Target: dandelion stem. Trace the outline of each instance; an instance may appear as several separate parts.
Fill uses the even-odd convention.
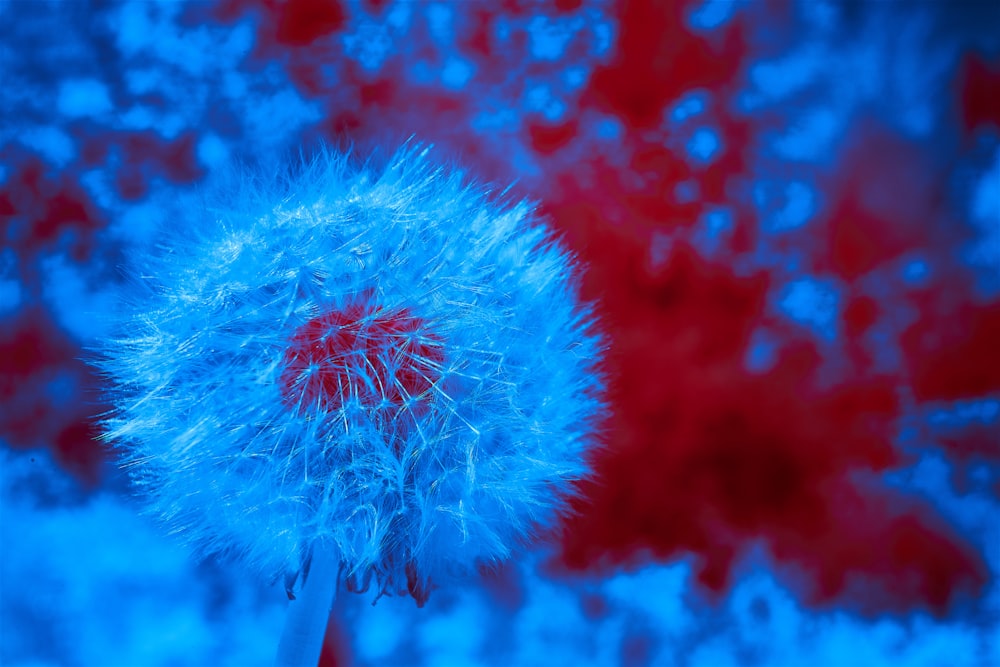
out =
[[[276,667],[316,667],[319,661],[327,624],[336,593],[337,566],[329,548],[317,547],[313,554],[308,572],[298,597],[290,602],[284,630],[279,644],[276,662]]]

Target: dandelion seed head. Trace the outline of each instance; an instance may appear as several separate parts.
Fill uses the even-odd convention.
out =
[[[343,568],[348,589],[361,591],[374,582],[379,593],[407,592],[422,603],[431,588],[478,564],[506,559],[514,547],[557,519],[575,482],[588,474],[587,455],[605,408],[600,363],[604,343],[596,331],[592,308],[577,299],[577,265],[526,203],[500,203],[456,173],[433,166],[425,149],[408,146],[381,164],[326,151],[281,174],[235,167],[226,179],[206,189],[191,203],[189,216],[169,227],[153,250],[132,256],[130,298],[115,316],[115,334],[101,345],[99,366],[109,379],[114,410],[106,419],[107,434],[152,510],[201,552],[239,555],[274,579],[298,575],[319,543],[331,545]]]

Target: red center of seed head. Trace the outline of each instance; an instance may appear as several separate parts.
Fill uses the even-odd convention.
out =
[[[307,322],[293,334],[284,358],[285,368],[280,378],[280,387],[286,403],[296,405],[302,413],[314,410],[333,411],[356,399],[361,408],[384,408],[399,407],[412,398],[420,403],[439,376],[438,368],[443,359],[439,338],[426,330],[424,322],[405,309],[389,312],[365,300],[320,315]]]

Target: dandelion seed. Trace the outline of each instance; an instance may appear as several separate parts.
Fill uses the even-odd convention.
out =
[[[503,205],[467,184],[462,175],[431,166],[426,149],[409,147],[380,166],[326,151],[278,177],[237,169],[227,183],[213,186],[149,254],[133,257],[133,297],[116,317],[117,331],[102,345],[99,366],[111,381],[114,410],[106,420],[107,435],[155,512],[202,553],[223,552],[243,557],[273,580],[295,581],[298,588],[278,663],[313,664],[337,580],[348,591],[411,595],[422,605],[433,588],[481,564],[508,558],[512,548],[555,519],[576,481],[588,474],[586,454],[605,405],[599,366],[603,343],[594,330],[592,309],[577,300],[575,265],[525,203]]]

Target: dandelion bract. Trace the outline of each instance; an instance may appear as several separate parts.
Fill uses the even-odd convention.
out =
[[[599,361],[603,345],[590,307],[577,301],[576,264],[525,203],[504,203],[468,183],[464,175],[433,166],[426,149],[410,146],[380,163],[326,151],[276,176],[244,167],[199,193],[186,218],[175,222],[152,251],[133,258],[132,297],[116,318],[116,334],[102,346],[103,369],[113,380],[114,411],[106,421],[107,432],[152,509],[203,552],[234,552],[272,577],[298,575],[318,542],[331,545],[349,589],[361,590],[374,580],[381,594],[407,591],[422,603],[432,586],[473,565],[505,558],[513,546],[554,520],[576,481],[587,474],[587,453],[604,404]]]

